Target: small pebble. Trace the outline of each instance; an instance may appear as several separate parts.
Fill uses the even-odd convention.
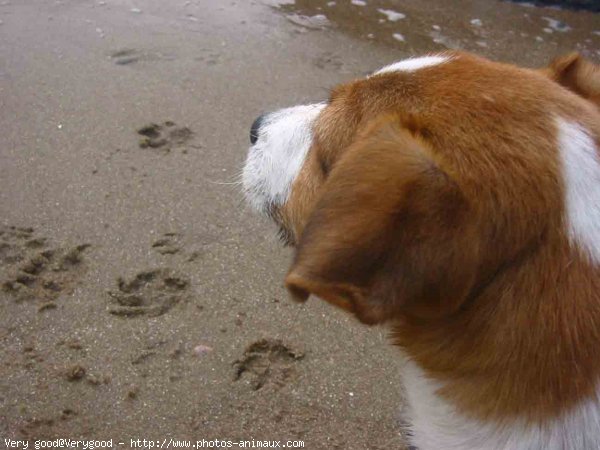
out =
[[[212,352],[213,349],[211,347],[204,345],[201,344],[196,346],[193,351],[198,356],[202,356],[208,353]]]

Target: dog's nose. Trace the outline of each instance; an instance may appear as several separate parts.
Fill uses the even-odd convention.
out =
[[[253,146],[257,141],[259,134],[259,130],[261,125],[263,121],[264,115],[260,115],[253,123],[251,126],[250,133],[250,141]]]

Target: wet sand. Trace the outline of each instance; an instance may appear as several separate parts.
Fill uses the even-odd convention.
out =
[[[250,123],[259,113],[287,105],[324,100],[330,87],[407,56],[450,48],[461,48],[531,67],[542,65],[555,55],[577,49],[597,62],[600,58],[600,16],[591,13],[531,7],[489,0],[431,1],[278,1],[37,1],[0,1],[0,437],[36,439],[78,437],[122,441],[128,449],[130,439],[233,439],[305,440],[306,448],[375,449],[403,448],[397,414],[401,406],[400,362],[384,328],[365,328],[345,314],[315,300],[299,306],[289,301],[281,284],[292,252],[279,246],[272,226],[246,209],[236,181],[245,157]]]

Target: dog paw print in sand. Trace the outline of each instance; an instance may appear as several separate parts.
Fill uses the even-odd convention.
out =
[[[112,300],[108,310],[110,314],[126,317],[134,317],[138,316],[155,317],[165,314],[178,304],[184,301],[187,297],[189,286],[189,281],[183,277],[167,269],[157,269],[139,273],[128,281],[122,278],[117,279],[118,290],[107,292]]]
[[[233,363],[235,370],[234,381],[245,380],[249,383],[253,390],[259,390],[265,386],[270,385],[277,387],[282,387],[296,376],[295,364],[304,358],[304,353],[291,349],[279,340],[263,339],[251,344],[245,351],[242,358]]]
[[[183,256],[189,262],[195,261],[203,255],[202,249],[195,247],[197,249],[189,251],[191,250],[184,242],[184,237],[181,233],[174,232],[163,233],[161,237],[152,243],[152,249],[162,255],[174,255]],[[205,245],[207,242],[200,242],[201,245]]]
[[[137,130],[138,135],[140,135],[139,146],[141,148],[159,149],[167,153],[173,148],[182,146],[188,142],[193,136],[193,132],[187,127],[181,127],[171,121],[166,121],[161,124],[152,123],[144,126]]]
[[[56,306],[52,301],[64,293],[72,292],[76,282],[84,270],[83,254],[90,244],[84,244],[69,248],[58,248],[49,246],[47,238],[36,236],[33,228],[9,227],[0,227],[0,269],[1,289],[18,300],[37,299],[43,302],[41,309],[49,309]]]

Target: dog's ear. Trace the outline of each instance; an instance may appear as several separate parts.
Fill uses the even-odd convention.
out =
[[[478,265],[479,243],[473,209],[454,178],[433,155],[429,146],[411,130],[400,117],[388,117],[376,121],[344,154],[335,165],[323,187],[322,194],[299,240],[293,264],[286,278],[286,285],[293,298],[302,302],[312,294],[353,313],[364,323],[375,324],[406,314],[419,318],[434,318],[453,312],[462,304],[473,287]]]
[[[542,70],[545,74],[558,83],[585,98],[600,106],[600,67],[585,59],[578,53],[575,52],[570,54],[559,57],[553,60],[548,67]]]

